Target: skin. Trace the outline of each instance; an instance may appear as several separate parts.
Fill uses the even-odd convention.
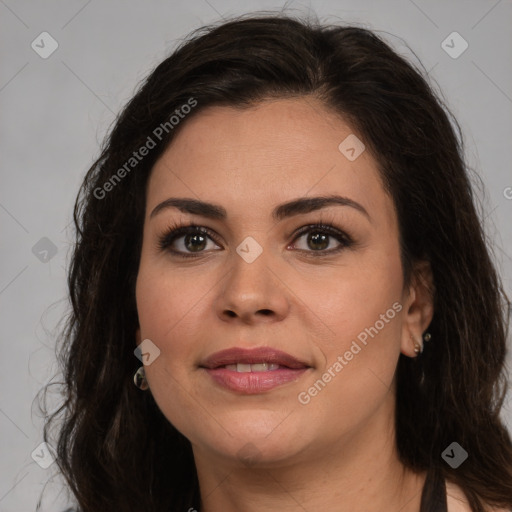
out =
[[[148,185],[142,251],[136,291],[140,328],[136,334],[137,344],[148,337],[160,350],[160,355],[145,368],[150,390],[166,418],[191,441],[201,488],[203,512],[324,510],[377,512],[383,510],[418,511],[425,475],[406,471],[398,459],[394,442],[395,370],[400,354],[415,357],[412,335],[418,342],[432,319],[433,307],[428,293],[418,279],[404,287],[398,242],[398,223],[392,199],[384,190],[374,159],[367,150],[351,162],[338,149],[339,143],[355,130],[313,98],[267,100],[250,109],[238,110],[228,107],[208,107],[187,120],[152,170]],[[289,353],[313,367],[297,380],[257,395],[241,395],[220,387],[197,365],[210,354],[234,346],[250,348],[266,345]],[[350,347],[364,329],[372,326],[397,301],[403,307],[332,380],[305,405],[298,402],[298,394],[309,389]],[[182,236],[173,243],[176,249],[196,255],[186,260],[158,248],[158,240],[171,223],[188,221],[210,228],[217,235],[217,242],[208,238],[204,251],[194,254]],[[365,207],[370,218],[350,206],[332,206],[275,222],[269,214],[275,206],[294,199],[332,194],[346,196]],[[327,221],[353,238],[356,243],[328,256],[306,257],[316,250],[305,233],[298,238],[293,234],[302,226]],[[153,208],[169,197],[193,198],[218,204],[227,209],[227,220],[214,220],[168,207],[150,219]],[[248,264],[235,250],[248,235],[254,238],[264,250],[256,260]],[[428,264],[418,264],[415,275],[431,280]],[[324,253],[340,245],[332,236]],[[250,463],[241,456],[251,451]]]

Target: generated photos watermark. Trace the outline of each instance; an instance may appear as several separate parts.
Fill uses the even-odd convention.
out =
[[[369,336],[373,339],[396,315],[404,307],[399,302],[395,302],[385,313],[380,315],[379,320],[376,321],[373,326],[366,328],[357,335],[357,339],[363,346],[362,348],[354,339],[349,349],[342,355],[338,355],[336,360],[322,375],[307,391],[303,391],[298,394],[298,400],[302,405],[306,405],[325,388],[327,384],[341,372],[357,354],[359,354],[364,346],[367,346]]]
[[[102,186],[94,189],[93,194],[95,198],[100,200],[105,198],[108,193],[113,190],[116,185],[131,172],[131,170],[137,166],[149,153],[151,149],[154,149],[157,145],[156,139],[160,142],[166,134],[170,133],[191,111],[198,103],[196,99],[191,97],[175,111],[170,117],[168,121],[162,123],[153,130],[151,135],[148,136],[145,143],[135,151],[133,151],[132,155],[108,180],[104,182]]]

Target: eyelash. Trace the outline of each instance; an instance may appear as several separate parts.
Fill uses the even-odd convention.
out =
[[[180,258],[193,258],[200,257],[202,251],[195,253],[184,253],[170,248],[173,242],[182,236],[189,234],[200,234],[208,237],[220,246],[220,244],[215,233],[209,229],[193,223],[180,224],[176,223],[169,226],[163,234],[159,237],[158,244],[158,248],[163,251],[168,251]],[[309,257],[319,258],[332,255],[352,246],[354,242],[351,237],[331,224],[320,222],[322,223],[313,224],[302,227],[295,235],[293,242],[305,234],[311,232],[325,234],[329,235],[336,239],[340,244],[338,248],[327,250],[317,250],[319,251],[298,249]]]

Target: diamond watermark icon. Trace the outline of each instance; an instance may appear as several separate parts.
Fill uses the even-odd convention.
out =
[[[50,450],[49,446],[45,441],[37,446],[31,454],[32,459],[43,469],[47,469],[55,460],[54,456]]]
[[[468,452],[465,451],[463,447],[456,442],[452,442],[441,454],[442,458],[454,469],[458,468],[468,457]]]
[[[134,351],[134,355],[146,366],[151,365],[160,355],[160,349],[149,339],[144,339],[137,347]]]
[[[50,261],[57,253],[57,247],[51,240],[46,237],[42,237],[32,248],[32,252],[42,263],[46,263]]]
[[[441,43],[441,47],[451,58],[456,59],[462,55],[465,52],[469,45],[468,43],[458,32],[454,31],[447,36]]]
[[[248,235],[236,249],[236,251],[247,263],[251,263],[255,261],[263,251],[263,249],[260,245],[255,239]]]
[[[50,57],[57,49],[59,45],[57,41],[47,32],[42,32],[32,41],[31,46],[32,48],[41,58],[46,59]]]
[[[361,140],[354,134],[350,134],[339,144],[338,148],[341,153],[350,161],[355,161],[365,150],[365,146]]]

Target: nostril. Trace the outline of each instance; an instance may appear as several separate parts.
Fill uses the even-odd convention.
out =
[[[273,313],[273,311],[269,309],[261,309],[263,310],[258,310],[257,313],[266,316],[271,316]],[[225,314],[230,317],[233,318],[238,316],[234,311],[230,310],[225,310]]]

